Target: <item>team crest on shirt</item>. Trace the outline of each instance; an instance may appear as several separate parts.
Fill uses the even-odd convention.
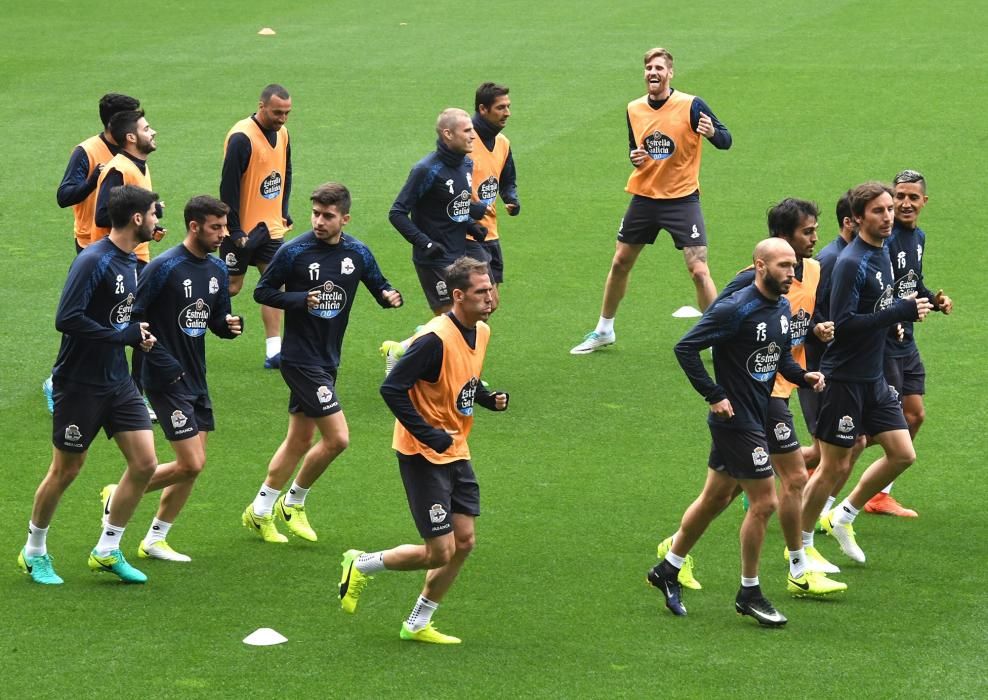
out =
[[[465,416],[472,416],[474,402],[479,381],[478,377],[472,377],[461,389],[457,397],[456,404],[457,411]]]
[[[499,192],[499,183],[496,176],[492,175],[478,185],[478,199],[482,202],[487,205],[493,204]]]
[[[347,275],[352,274],[356,269],[352,259],[349,257],[345,257],[341,262],[341,273]]]
[[[178,315],[178,325],[181,331],[188,336],[193,337],[201,337],[206,333],[210,312],[210,308],[203,298],[198,298],[195,302],[189,305],[180,311]]]
[[[429,510],[430,521],[434,524],[442,524],[446,519],[447,513],[441,504],[432,504]]]
[[[210,294],[214,294],[218,293],[219,289],[219,283],[217,277],[211,277],[208,284],[208,289]]]
[[[789,439],[792,433],[791,428],[784,422],[778,422],[774,428],[774,434],[778,442],[781,442]]]
[[[321,285],[313,288],[309,292],[319,291],[320,295],[318,304],[315,307],[308,309],[310,314],[323,319],[331,319],[337,316],[347,304],[347,295],[344,288],[334,284],[332,281],[328,280]]]
[[[754,466],[759,467],[766,465],[770,457],[763,447],[759,446],[752,451],[752,458]]]
[[[260,183],[259,193],[263,199],[275,199],[281,194],[282,188],[282,175],[277,171],[273,171]]]
[[[333,397],[333,393],[327,386],[323,385],[317,388],[316,393],[318,401],[323,404],[327,404],[332,401]]]
[[[676,145],[672,138],[657,129],[643,139],[643,148],[647,151],[650,158],[654,160],[663,160],[667,159],[673,155],[676,149]]]
[[[788,317],[783,314],[780,318],[780,328],[781,332],[784,336],[789,334],[789,327],[790,326]]]
[[[118,331],[122,331],[126,329],[130,323],[131,314],[133,308],[134,294],[129,292],[126,297],[116,304],[110,311],[109,317],[110,325]]]
[[[854,423],[852,417],[848,415],[844,415],[839,421],[838,424],[837,429],[839,433],[849,433],[855,428]]]
[[[770,342],[769,344],[755,351],[747,358],[746,367],[751,377],[757,381],[763,382],[773,380],[781,357],[781,346],[774,342]]]
[[[78,426],[74,424],[70,424],[65,428],[64,435],[66,442],[77,443],[82,439],[82,434]]]
[[[181,410],[176,410],[171,413],[170,420],[172,425],[174,429],[179,429],[184,427],[188,421],[188,419]]]
[[[469,220],[471,198],[469,190],[462,190],[455,198],[451,200],[447,206],[447,214],[451,220],[458,223],[462,223]]]
[[[234,252],[228,252],[225,257],[225,262],[228,268],[234,268],[238,265],[238,260]]]

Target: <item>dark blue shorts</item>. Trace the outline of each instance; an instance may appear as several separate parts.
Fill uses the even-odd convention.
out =
[[[629,244],[654,244],[659,232],[664,229],[669,232],[677,249],[708,246],[705,225],[699,201],[679,201],[671,202],[634,195],[622,220],[617,236],[618,241]]]
[[[184,440],[195,436],[200,432],[210,432],[215,429],[215,425],[211,401],[208,394],[192,395],[152,392],[148,391],[148,399],[158,417],[159,423],[168,441]]]
[[[901,357],[890,357],[886,355],[884,362],[884,376],[889,385],[895,389],[900,396],[919,395],[925,395],[925,384],[926,372],[918,348],[914,348],[911,354]]]
[[[772,396],[769,401],[766,428],[766,433],[770,454],[780,454],[789,453],[800,449],[801,445],[796,432],[793,416],[789,408],[789,400]]]
[[[317,366],[302,366],[286,365],[283,360],[280,369],[283,378],[290,390],[288,413],[303,413],[306,417],[317,418],[340,412],[342,408],[335,390],[336,371]]]
[[[453,532],[452,513],[458,513],[475,517],[480,515],[480,490],[471,462],[467,460],[460,460],[445,464],[434,464],[419,454],[408,455],[396,453],[409,507],[419,533],[424,540],[445,535]]]
[[[503,283],[503,273],[504,267],[503,260],[503,256],[500,244],[500,238],[488,241],[484,241],[482,245],[489,257],[488,264],[491,270],[493,283],[498,284]]]
[[[805,423],[808,431],[810,435],[815,435],[817,426],[817,417],[819,412],[820,400],[822,394],[811,389],[802,387],[797,387],[798,397]]]
[[[229,236],[223,240],[220,246],[219,257],[225,262],[230,276],[241,276],[245,275],[249,266],[263,265],[269,263],[283,244],[283,239],[271,239],[265,225],[262,230],[260,226],[248,235],[248,243],[243,247],[238,247]]]
[[[115,387],[106,388],[61,381],[58,377],[53,377],[53,394],[54,404],[52,440],[55,447],[67,452],[81,453],[88,449],[100,429],[104,430],[108,438],[120,432],[152,429],[147,409],[141,396],[131,378]]]
[[[824,442],[846,448],[851,448],[859,434],[873,436],[892,430],[906,430],[907,426],[897,394],[883,378],[869,383],[847,383],[834,380],[829,381],[822,395],[820,409],[818,416],[816,437]]]
[[[718,472],[724,473],[735,479],[761,479],[774,477],[774,473],[770,462],[767,438],[763,432],[738,430],[708,423],[712,439],[712,445],[708,463],[709,467]]]

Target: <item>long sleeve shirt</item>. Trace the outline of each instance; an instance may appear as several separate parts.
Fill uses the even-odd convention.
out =
[[[894,273],[893,293],[896,298],[901,299],[915,292],[919,298],[928,298],[935,306],[935,293],[926,286],[923,274],[923,262],[926,246],[926,234],[921,228],[908,228],[896,220],[887,243],[888,250]],[[916,349],[913,321],[902,321],[904,336],[900,342],[895,328],[890,329],[886,336],[886,354],[891,357],[904,357],[909,355]]]

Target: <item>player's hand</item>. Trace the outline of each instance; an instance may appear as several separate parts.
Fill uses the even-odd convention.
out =
[[[821,342],[829,342],[833,340],[835,334],[833,321],[825,321],[814,326],[814,333]]]
[[[728,420],[734,417],[734,411],[729,399],[726,398],[710,405],[710,410],[718,420]]]
[[[813,390],[818,393],[823,391],[826,385],[824,375],[820,372],[805,372],[804,378]]]
[[[467,232],[476,242],[482,242],[486,239],[488,232],[487,227],[475,221],[469,224],[467,228]]]
[[[912,300],[916,303],[917,322],[922,322],[928,314],[933,308],[933,304],[925,297],[918,297],[915,291],[903,299]]]
[[[229,330],[235,335],[241,335],[243,327],[242,317],[228,314],[225,319]]]
[[[697,133],[705,137],[709,138],[715,135],[716,130],[710,117],[704,113],[701,112],[698,121],[697,130],[696,128]]]
[[[506,203],[505,207],[510,217],[511,216],[515,216],[519,213],[520,209],[520,204],[516,203]]]
[[[152,239],[157,242],[159,242],[165,237],[167,233],[167,229],[159,226],[155,226],[152,235]]]
[[[635,167],[639,167],[646,162],[649,158],[648,152],[643,148],[639,147],[630,152],[630,160]]]
[[[381,294],[382,300],[388,303],[393,308],[399,308],[403,303],[402,296],[398,290],[391,289],[389,290],[384,290]]]
[[[141,339],[139,346],[144,352],[149,352],[155,344],[156,339],[149,330],[149,322],[141,322],[139,325],[140,329]]]
[[[290,215],[283,218],[283,223],[287,230],[293,230],[293,220]]]
[[[309,291],[307,296],[306,301],[307,308],[312,309],[319,305],[321,298],[321,289],[314,289]]]
[[[950,297],[944,294],[943,289],[939,289],[934,296],[934,300],[941,312],[947,315],[952,311],[952,301]]]
[[[493,394],[494,402],[494,406],[496,411],[503,411],[507,409],[508,405],[509,397],[507,393],[503,392],[496,392]]]
[[[425,254],[428,259],[433,260],[441,258],[445,256],[447,252],[445,248],[439,243],[435,241],[431,241],[424,249]]]

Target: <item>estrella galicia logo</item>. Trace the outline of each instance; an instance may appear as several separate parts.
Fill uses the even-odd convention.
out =
[[[447,212],[450,219],[455,222],[460,223],[465,222],[470,219],[469,212],[471,199],[469,190],[464,190],[450,201],[447,207]]]
[[[885,286],[881,295],[876,301],[874,311],[882,311],[890,307],[895,302],[895,297],[892,285],[890,285]]]
[[[210,312],[210,307],[201,297],[193,303],[181,310],[178,315],[178,326],[183,333],[191,337],[201,337],[206,333]]]
[[[917,291],[918,285],[918,275],[912,268],[903,276],[894,282],[895,290],[894,295],[899,298],[904,298]]]
[[[309,313],[323,319],[331,319],[337,316],[346,305],[347,301],[347,295],[345,289],[328,280],[321,285],[316,287],[309,291],[320,291],[319,303],[314,307],[309,309]]]
[[[479,380],[477,377],[472,377],[463,387],[460,391],[456,401],[456,408],[464,416],[473,416],[473,407]]]
[[[749,356],[746,364],[748,372],[753,379],[764,382],[773,379],[775,375],[781,355],[781,347],[773,341],[766,346],[758,349]]]
[[[133,307],[134,297],[134,293],[128,293],[126,297],[116,304],[110,311],[109,320],[112,327],[119,331],[126,329],[129,325]]]
[[[281,194],[282,188],[282,175],[277,171],[273,171],[261,182],[259,193],[265,199],[275,199]]]
[[[659,131],[655,130],[644,139],[643,146],[652,160],[663,160],[667,159],[673,155],[676,149],[675,143],[670,137]]]
[[[493,204],[499,192],[499,183],[496,176],[492,175],[478,185],[477,195],[480,201],[487,205]]]
[[[791,317],[790,321],[791,343],[792,347],[803,345],[807,334],[811,319],[811,315],[804,309],[800,308],[796,314]]]

